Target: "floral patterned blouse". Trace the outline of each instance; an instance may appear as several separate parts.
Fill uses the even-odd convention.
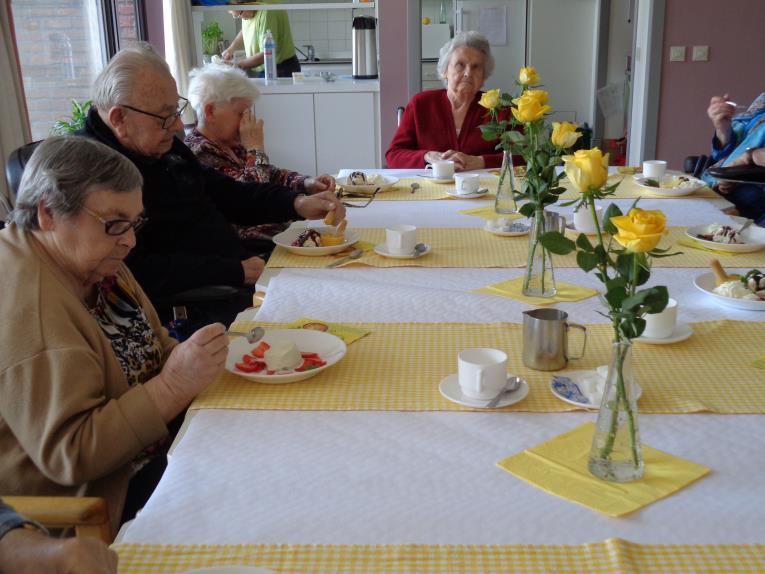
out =
[[[309,177],[296,172],[279,168],[271,164],[267,155],[264,151],[257,150],[252,153],[240,145],[233,148],[236,160],[215,142],[209,139],[196,128],[185,137],[185,142],[201,163],[239,181],[244,182],[276,183],[305,194],[305,180]],[[289,226],[289,222],[251,226],[234,225],[241,239],[261,239],[270,241],[274,235],[278,234]]]

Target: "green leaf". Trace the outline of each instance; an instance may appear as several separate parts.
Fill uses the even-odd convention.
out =
[[[636,292],[633,296],[629,297],[623,301],[622,306],[624,310],[636,311],[642,307],[642,311],[646,313],[656,313],[661,311],[666,307],[668,300],[668,292],[666,287],[662,286],[657,286]]]
[[[531,217],[535,211],[536,207],[533,203],[526,203],[520,207],[519,212],[526,217]],[[522,197],[526,197],[525,195]]]
[[[615,225],[610,221],[612,217],[620,216],[623,215],[621,211],[616,204],[611,203],[606,209],[603,216],[603,226],[605,231],[611,235],[615,235],[619,232]]]
[[[583,233],[580,233],[576,240],[577,247],[582,250],[588,252],[594,252],[594,248],[587,236]]]
[[[564,255],[570,253],[576,249],[576,244],[561,233],[554,231],[544,233],[540,236],[539,240],[542,245],[551,252],[555,254]]]
[[[628,293],[624,287],[613,287],[607,290],[605,297],[610,308],[615,309],[622,309],[624,300],[627,298]]]
[[[581,251],[577,251],[577,264],[583,271],[588,272],[597,267],[599,261],[597,256],[592,252]]]

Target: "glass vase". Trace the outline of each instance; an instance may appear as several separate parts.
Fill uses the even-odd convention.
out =
[[[632,345],[630,340],[613,342],[607,377],[589,458],[589,470],[595,476],[603,480],[615,482],[629,482],[642,478],[644,467],[639,436],[638,413],[634,388],[634,376],[632,368]]]
[[[549,213],[539,208],[533,214],[530,228],[527,265],[522,288],[522,293],[527,296],[538,297],[554,297],[557,291],[555,284],[552,259],[552,254],[539,242],[539,237],[547,231],[557,231],[562,232],[565,220],[555,213]]]
[[[514,173],[512,155],[509,151],[504,151],[503,156],[498,185],[495,203],[495,212],[502,214],[517,213],[518,206],[513,193],[514,187]]]

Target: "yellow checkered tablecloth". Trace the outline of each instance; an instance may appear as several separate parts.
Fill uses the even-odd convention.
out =
[[[427,178],[409,177],[400,179],[395,186],[379,193],[376,197],[374,201],[388,201],[392,200],[415,201],[447,199],[453,199],[447,193],[447,191],[454,192],[454,183],[437,183]],[[480,179],[480,187],[484,188],[488,188],[489,192],[479,199],[494,199],[499,179],[495,176],[482,176]],[[420,187],[412,194],[410,185],[416,182]]]
[[[513,323],[476,324],[471,323],[364,323],[357,326],[371,331],[369,335],[349,346],[347,355],[336,365],[302,382],[280,385],[258,384],[226,371],[191,404],[192,409],[214,408],[280,410],[335,410],[458,411],[471,409],[451,402],[440,395],[438,385],[443,378],[456,372],[458,351],[470,347],[494,347],[508,352],[508,370],[526,379],[530,387],[529,396],[504,411],[553,412],[577,410],[575,406],[558,400],[549,389],[552,373],[532,370],[524,366],[521,359],[522,325]],[[694,334],[690,339],[676,344],[660,346],[634,343],[633,363],[636,379],[644,391],[638,406],[642,413],[679,413],[710,412],[722,414],[765,413],[765,391],[762,372],[752,362],[762,355],[765,344],[765,323],[730,321],[693,323]],[[588,325],[587,349],[583,360],[569,362],[570,369],[591,369],[608,363],[612,337],[610,324]],[[239,331],[252,328],[256,323],[240,322],[231,327]],[[579,349],[578,333],[568,341],[573,349]],[[735,384],[730,374],[735,372]]]
[[[609,185],[619,181],[620,183],[612,197],[614,199],[632,199],[639,198],[664,199],[687,199],[710,198],[721,197],[710,188],[705,186],[686,196],[670,196],[653,194],[639,186],[631,174],[613,174],[609,179]],[[560,183],[568,190],[560,196],[564,201],[577,198],[580,194],[565,177]]]
[[[364,265],[376,267],[398,267],[403,266],[463,268],[520,267],[526,266],[528,246],[528,236],[518,238],[497,236],[477,228],[417,228],[418,242],[424,242],[430,246],[431,251],[425,255],[414,259],[396,259],[379,256],[372,250],[366,251],[360,259],[351,262],[346,265]],[[332,256],[310,257],[290,253],[281,246],[277,246],[268,261],[267,267],[317,268],[324,267],[347,253]],[[362,241],[377,245],[385,242],[385,229],[368,228],[354,229],[360,236]]]
[[[489,572],[528,574],[547,574],[560,572],[642,574],[684,574],[693,573],[720,574],[751,574],[765,572],[765,545],[643,545],[614,538],[601,542],[576,545],[278,545],[175,546],[122,544],[113,546],[119,556],[119,574],[165,574],[184,573],[192,569],[215,566],[259,566],[283,574],[317,572],[331,572],[339,574],[361,574],[382,573],[399,574],[455,572],[483,574]]]

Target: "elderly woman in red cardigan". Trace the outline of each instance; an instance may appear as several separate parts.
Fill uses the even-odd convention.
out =
[[[392,168],[420,168],[436,160],[453,160],[457,171],[501,167],[502,151],[494,149],[498,141],[485,141],[478,126],[488,120],[487,110],[479,105],[481,94],[480,88],[495,68],[488,40],[482,35],[473,31],[459,33],[441,48],[437,71],[446,85],[446,89],[425,91],[414,96],[405,109],[401,122],[386,154],[387,167]]]

